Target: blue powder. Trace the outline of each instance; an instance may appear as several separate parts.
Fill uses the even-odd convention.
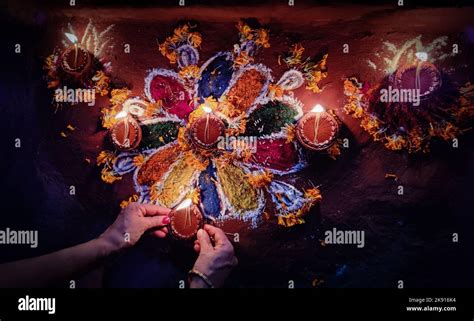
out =
[[[210,63],[203,71],[201,75],[200,79],[198,83],[198,96],[202,99],[212,96],[216,99],[220,97],[227,88],[232,77],[233,71],[233,62],[224,52],[222,54],[214,58]]]
[[[200,196],[204,214],[205,217],[212,217],[216,218],[219,216],[221,208],[220,205],[220,200],[217,191],[216,187],[213,181],[216,179],[214,165],[210,164],[205,171],[201,172],[199,179]]]

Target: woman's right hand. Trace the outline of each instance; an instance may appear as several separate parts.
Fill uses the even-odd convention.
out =
[[[197,234],[197,240],[195,241],[194,248],[199,255],[192,269],[203,274],[211,281],[214,287],[222,287],[225,281],[232,270],[238,263],[238,261],[234,254],[234,248],[224,232],[220,229],[211,225],[205,225],[204,229],[200,229]],[[208,286],[202,279],[195,275],[191,274],[190,285],[191,288],[204,288]]]

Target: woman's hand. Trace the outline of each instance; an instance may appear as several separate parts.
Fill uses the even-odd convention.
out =
[[[153,229],[153,234],[163,239],[168,233],[166,226],[170,221],[168,216],[170,209],[150,204],[132,203],[125,208],[122,209],[115,221],[99,238],[101,240],[106,242],[113,252],[128,247],[133,246],[148,229]]]
[[[234,248],[223,231],[216,227],[209,225],[205,225],[204,228],[199,230],[197,236],[194,246],[195,251],[199,253],[199,255],[192,269],[203,274],[211,281],[214,287],[221,287],[232,270],[238,263],[238,261],[234,254]],[[191,275],[190,284],[190,288],[199,288],[208,287],[206,283],[196,275]]]

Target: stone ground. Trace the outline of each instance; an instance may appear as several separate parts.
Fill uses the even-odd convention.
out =
[[[336,162],[319,156],[311,158],[311,166],[293,178],[299,180],[304,176],[321,187],[323,201],[308,217],[307,225],[289,229],[281,229],[273,222],[267,222],[254,231],[245,226],[222,227],[228,232],[241,232],[241,242],[235,246],[241,263],[229,282],[232,287],[284,287],[293,279],[298,287],[312,287],[314,279],[323,280],[322,287],[395,287],[397,280],[404,280],[406,287],[474,287],[472,218],[473,138],[471,131],[462,137],[458,150],[442,144],[434,146],[432,154],[415,156],[388,151],[381,144],[371,141],[354,120],[343,113],[343,78],[355,75],[366,81],[376,82],[384,76],[369,67],[366,61],[382,50],[385,39],[398,45],[419,35],[427,42],[441,36],[448,36],[450,41],[460,44],[461,55],[439,67],[456,69],[450,76],[460,84],[473,79],[473,68],[469,65],[473,55],[473,8],[398,8],[391,5],[362,5],[338,4],[321,6],[300,5],[293,8],[281,5],[260,4],[252,6],[197,6],[181,8],[63,8],[59,7],[31,9],[13,3],[1,14],[7,42],[21,41],[26,49],[21,56],[6,54],[7,63],[2,65],[1,95],[2,131],[7,143],[18,137],[22,138],[23,148],[15,151],[9,144],[2,149],[5,153],[1,163],[3,190],[1,198],[2,226],[39,229],[41,239],[39,249],[4,250],[2,261],[37,255],[82,242],[98,235],[113,221],[118,211],[119,200],[132,193],[131,181],[124,180],[112,186],[101,183],[99,168],[84,162],[85,158],[94,159],[101,149],[104,134],[99,125],[99,106],[106,104],[106,100],[97,101],[96,107],[80,106],[55,110],[50,105],[51,97],[42,78],[41,59],[49,54],[62,37],[62,28],[68,21],[83,28],[91,17],[100,27],[116,24],[113,32],[117,48],[112,57],[114,81],[128,85],[136,95],[142,94],[145,72],[152,67],[170,67],[156,49],[156,39],[161,41],[170,34],[179,21],[190,20],[196,21],[203,36],[201,63],[218,51],[229,50],[237,40],[235,25],[239,18],[254,18],[271,30],[271,47],[263,51],[255,60],[272,68],[275,79],[285,71],[277,63],[277,57],[296,41],[302,42],[307,54],[329,53],[329,73],[323,93],[316,95],[302,89],[296,93],[309,111],[316,102],[333,109],[344,123],[341,137],[349,138],[350,146]],[[177,265],[177,271],[189,269],[193,254],[188,250],[153,240],[145,240],[140,246],[144,255],[135,264],[138,268],[147,266],[154,255],[169,255]],[[334,228],[366,231],[366,247],[320,245],[325,231]],[[58,135],[70,123],[78,129],[66,139]],[[82,286],[98,286],[99,277],[84,277]],[[123,54],[119,49],[125,42],[131,45],[132,54]],[[383,178],[388,171],[399,176],[399,183]],[[72,199],[67,192],[70,185],[76,185],[77,195]],[[397,195],[397,184],[404,185],[405,195]],[[342,46],[349,43],[351,53],[343,55]],[[114,271],[117,262],[111,261],[106,271]],[[459,244],[451,241],[453,233],[459,233]],[[125,273],[124,278],[135,278]]]

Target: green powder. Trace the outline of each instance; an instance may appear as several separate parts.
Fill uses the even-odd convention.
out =
[[[298,114],[294,109],[279,101],[272,101],[262,106],[253,112],[249,117],[247,123],[247,127],[245,135],[250,136],[260,136],[267,135],[281,131],[286,125],[291,124],[295,121],[294,117]]]
[[[177,138],[178,133],[179,123],[170,121],[167,121],[154,124],[142,126],[143,136],[141,143],[141,148],[157,148],[169,143],[173,141]]]

